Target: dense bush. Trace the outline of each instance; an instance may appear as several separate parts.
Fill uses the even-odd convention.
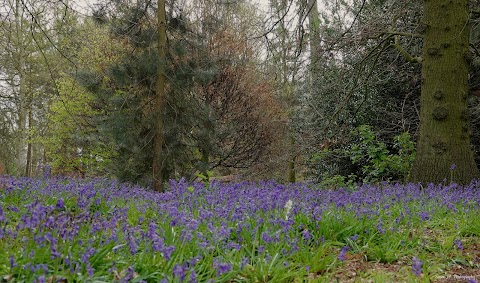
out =
[[[327,148],[312,157],[311,164],[313,169],[310,174],[316,174],[316,180],[327,186],[345,186],[350,187],[355,186],[355,182],[359,181],[363,183],[376,183],[382,181],[404,181],[408,175],[412,166],[415,154],[415,144],[411,137],[408,133],[403,133],[394,137],[393,143],[388,145],[377,139],[371,127],[367,125],[363,125],[352,131],[351,136],[350,145],[331,149]]]

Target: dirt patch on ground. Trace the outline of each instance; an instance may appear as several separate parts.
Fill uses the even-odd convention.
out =
[[[347,257],[343,264],[337,268],[330,281],[335,282],[411,282],[415,278],[412,272],[411,260],[407,258],[401,259],[394,263],[385,263],[368,261],[364,255],[358,254],[347,254]],[[443,265],[444,272],[440,272],[433,274],[421,274],[420,277],[429,276],[430,282],[437,283],[461,283],[465,282],[470,283],[476,282],[480,283],[480,268],[477,267],[480,265],[480,243],[469,243],[465,247],[461,252],[465,264],[456,264],[452,263]],[[439,269],[432,268],[434,271]]]
[[[373,282],[370,278],[369,280],[370,275],[374,273],[381,274],[387,277],[394,282],[401,282],[405,281],[401,274],[402,274],[401,270],[406,266],[398,263],[387,263],[375,262],[367,261],[365,256],[360,254],[347,254],[347,258],[345,261],[343,266],[338,269],[334,276],[335,280],[338,282]]]

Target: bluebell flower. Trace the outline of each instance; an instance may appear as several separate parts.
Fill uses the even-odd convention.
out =
[[[179,281],[184,281],[186,276],[186,271],[183,265],[179,264],[176,264],[173,269],[173,275],[178,278],[181,280]]]
[[[197,277],[196,273],[194,269],[193,268],[190,272],[190,277],[188,282],[191,283],[197,283],[198,281],[197,282]]]
[[[464,248],[461,240],[460,239],[456,239],[455,241],[454,239],[454,243],[458,250],[463,250]]]
[[[423,221],[426,221],[430,219],[430,214],[427,212],[421,212],[419,215]]]
[[[225,273],[227,273],[232,270],[232,265],[228,263],[221,262],[220,260],[216,259],[214,261],[213,267],[216,269],[217,273],[216,275],[219,276]]]
[[[59,198],[56,204],[55,209],[57,210],[61,210],[65,209],[65,206],[63,198]]]
[[[412,271],[416,276],[420,276],[422,272],[423,262],[420,260],[415,256],[412,259],[413,263],[412,267]]]
[[[343,246],[338,256],[338,259],[342,261],[345,261],[346,259],[346,254],[349,249],[349,247],[348,246],[344,246],[344,248]]]
[[[11,268],[13,268],[17,266],[16,262],[15,261],[14,255],[10,255],[9,258],[10,269]]]
[[[310,233],[309,233],[308,229],[304,229],[302,232],[302,235],[304,239],[309,240],[312,238]]]

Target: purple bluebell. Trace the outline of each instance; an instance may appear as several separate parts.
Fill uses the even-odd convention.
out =
[[[1,203],[0,205],[0,222],[6,223],[6,220],[2,205]]]
[[[176,264],[173,268],[173,275],[178,278],[179,278],[180,281],[184,281],[186,276],[186,271],[182,264]]]
[[[14,255],[10,255],[9,258],[10,269],[11,268],[13,268],[17,266],[17,264],[16,264]]]
[[[246,265],[250,263],[250,259],[246,257],[245,257],[243,258],[242,259],[240,265],[240,269],[243,269]]]
[[[63,198],[59,198],[56,204],[55,209],[57,210],[61,210],[65,209],[65,206]]]
[[[344,248],[343,246],[339,254],[338,255],[338,259],[342,261],[345,261],[346,259],[346,254],[349,249],[349,247],[348,246],[344,246]]]
[[[197,280],[197,275],[194,269],[191,269],[190,273],[190,277],[188,283],[195,283],[199,282]]]
[[[176,247],[172,245],[170,246],[166,246],[161,249],[161,251],[163,254],[164,258],[168,261],[170,260],[172,255],[176,248],[174,248]]]
[[[415,256],[412,259],[413,264],[412,267],[412,271],[416,276],[420,276],[422,272],[423,264],[424,263]]]
[[[271,243],[272,241],[272,237],[266,232],[262,232],[261,236],[262,240],[266,243]]]
[[[231,271],[232,267],[232,265],[228,263],[221,262],[220,260],[216,259],[215,258],[213,266],[217,272],[216,275],[219,276],[225,273],[227,273]]]
[[[458,250],[463,250],[464,248],[461,240],[459,239],[455,239],[454,242],[455,245]]]
[[[426,221],[430,219],[430,215],[429,212],[424,211],[419,213],[420,218],[424,221]]]
[[[307,230],[309,229],[305,229],[302,231],[302,235],[305,240],[310,240],[312,237],[309,231]]]

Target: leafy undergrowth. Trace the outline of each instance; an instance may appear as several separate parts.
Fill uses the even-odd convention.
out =
[[[363,186],[353,190],[323,190],[310,184],[281,185],[272,181],[256,183],[248,182],[225,184],[214,182],[207,187],[201,183],[171,182],[168,191],[162,194],[106,180],[40,179],[19,179],[4,177],[0,179],[0,282],[363,282],[475,282],[480,280],[480,191],[478,182],[464,188],[455,184],[423,187],[418,185],[385,184],[381,186]]]

